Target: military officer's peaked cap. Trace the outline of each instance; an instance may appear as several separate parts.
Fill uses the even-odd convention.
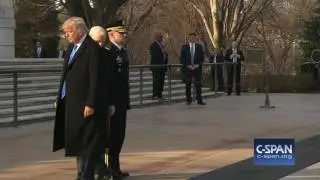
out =
[[[113,22],[110,24],[106,26],[106,31],[109,32],[113,31],[122,33],[126,33],[127,31],[122,23],[122,20],[118,20],[118,21]]]

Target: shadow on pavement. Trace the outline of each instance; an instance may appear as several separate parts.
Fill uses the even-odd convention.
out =
[[[196,174],[186,173],[181,173],[177,174],[162,174],[146,175],[141,175],[133,176],[125,179],[128,180],[183,180],[187,179],[187,178],[195,175]]]
[[[318,135],[301,141],[296,143],[295,157],[296,157],[296,166],[286,166],[282,167],[276,166],[267,167],[259,166],[253,166],[253,157],[236,163],[222,168],[220,168],[210,172],[190,178],[190,180],[276,180],[283,177],[305,168],[311,165],[320,161],[320,152],[319,154],[320,146],[320,135]]]

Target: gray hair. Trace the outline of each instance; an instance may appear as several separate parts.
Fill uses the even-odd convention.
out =
[[[104,28],[100,26],[94,26],[90,29],[89,34],[89,35],[92,39],[96,40],[96,38],[103,37],[104,41],[106,40],[106,36],[107,36],[106,32]]]
[[[89,32],[88,31],[88,29],[83,18],[79,17],[71,17],[69,18],[63,23],[62,28],[65,29],[70,28],[74,28],[80,30],[85,33]]]

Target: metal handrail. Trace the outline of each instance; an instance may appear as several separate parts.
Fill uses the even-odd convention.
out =
[[[6,124],[16,125],[17,127],[21,123],[19,118],[20,114],[19,109],[19,92],[20,84],[19,77],[24,77],[19,74],[30,73],[39,73],[39,76],[41,76],[41,73],[62,73],[62,64],[60,65],[55,64],[41,67],[41,65],[37,66],[35,62],[35,65],[30,66],[30,67],[23,65],[19,67],[19,65],[15,65],[5,66],[0,67],[0,74],[8,74],[11,76],[4,76],[12,79],[13,84],[12,89],[12,98],[13,96],[12,103],[13,105],[11,114],[12,120]],[[144,80],[143,76],[144,68],[161,67],[166,67],[168,71],[167,75],[168,85],[168,104],[172,103],[174,99],[173,89],[174,87],[172,83],[175,79],[173,72],[175,67],[181,68],[183,64],[170,64],[168,65],[130,65],[129,68],[132,69],[139,69],[138,80],[139,78],[140,83],[138,86],[140,92],[139,94],[140,98],[139,103],[142,107],[144,104],[143,99],[144,93],[143,95],[144,86],[143,82]],[[219,65],[230,64],[234,64],[231,62],[221,62],[219,63],[205,63],[202,65],[208,67],[215,68]],[[215,78],[214,83],[218,83],[217,82],[217,70]],[[0,127],[4,124],[0,123]],[[215,90],[217,94],[217,87]]]
[[[24,68],[19,68],[19,66],[12,68],[12,65],[10,68],[6,68],[0,67],[0,74],[9,73],[16,73],[14,72],[23,73],[32,73],[51,72],[61,72],[62,70],[62,66],[60,67],[40,68],[36,68],[32,67],[33,68],[28,68],[22,67]],[[129,68],[132,69],[146,68],[159,67],[182,67],[182,64],[166,64],[162,65],[130,65]],[[204,66],[213,65],[233,64],[235,64],[232,62],[219,62],[217,63],[203,63]]]
[[[160,64],[158,65],[130,65],[129,67],[134,69],[143,68],[149,68],[156,67],[154,68],[158,67],[160,68],[161,67],[182,67],[182,64]],[[235,64],[232,62],[219,62],[215,63],[203,63],[204,66],[213,65],[218,65],[231,64]]]

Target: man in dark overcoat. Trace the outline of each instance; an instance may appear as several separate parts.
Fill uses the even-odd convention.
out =
[[[163,87],[164,87],[165,73],[167,71],[167,67],[164,65],[167,65],[168,61],[168,54],[165,49],[163,42],[164,38],[162,33],[156,33],[155,37],[155,41],[149,46],[150,60],[150,65],[163,65],[163,67],[151,67],[152,74],[153,80],[153,99],[162,99]]]
[[[77,179],[82,180],[94,180],[94,169],[100,154],[104,151],[105,143],[104,138],[107,132],[106,119],[107,115],[106,104],[106,90],[104,85],[103,66],[101,66],[99,55],[99,45],[92,40],[87,34],[87,28],[83,19],[79,17],[71,17],[64,22],[63,29],[70,44],[65,58],[57,102],[55,121],[54,133],[53,152],[65,148],[65,156],[70,157],[77,157],[78,173]]]
[[[205,104],[202,99],[201,91],[202,69],[203,64],[204,60],[204,54],[203,49],[201,45],[197,43],[195,43],[195,38],[196,34],[194,33],[190,33],[188,39],[189,37],[189,43],[186,44],[182,46],[180,54],[180,62],[182,65],[186,86],[186,95],[187,105],[190,105],[192,101],[191,92],[191,85],[192,81],[194,82],[196,89],[196,96],[198,105],[205,105]]]
[[[114,104],[115,101],[114,96],[116,95],[116,91],[114,88],[113,82],[112,82],[115,71],[113,70],[114,66],[114,64],[111,59],[111,52],[107,49],[104,47],[106,42],[107,36],[106,30],[103,27],[99,26],[95,26],[90,29],[90,30],[89,34],[92,39],[101,46],[100,51],[101,55],[100,56],[102,61],[101,65],[105,67],[104,70],[104,76],[107,80],[103,83],[106,85],[107,89],[106,93],[107,95],[107,102],[108,116],[106,120],[108,123],[108,127],[106,128],[109,128],[110,117],[114,115],[115,109]],[[111,175],[109,171],[106,163],[108,159],[107,154],[108,156],[109,148],[109,134],[105,137],[104,141],[106,142],[105,147],[106,151],[102,153],[99,160],[96,168],[97,170],[97,179],[95,180],[101,180],[108,179]]]

